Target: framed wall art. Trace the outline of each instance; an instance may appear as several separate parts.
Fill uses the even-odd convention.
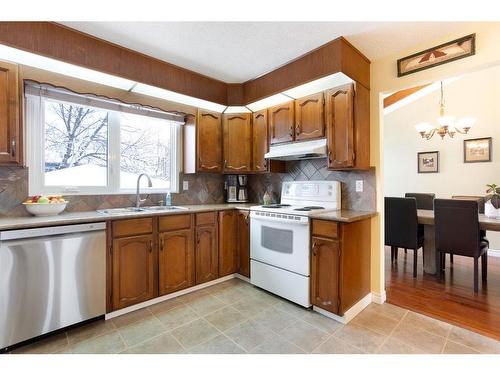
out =
[[[491,162],[492,144],[492,137],[487,137],[485,138],[481,138],[464,140],[464,163],[487,162]]]
[[[439,173],[439,151],[430,151],[428,152],[418,152],[417,156],[418,162],[418,173]]]
[[[404,76],[410,74],[426,69],[460,59],[471,56],[475,54],[475,34],[471,34],[461,38],[436,46],[397,60],[398,77]]]

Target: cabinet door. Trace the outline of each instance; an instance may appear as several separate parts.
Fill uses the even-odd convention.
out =
[[[220,211],[219,214],[219,278],[231,274],[236,273],[238,269],[237,233],[237,214],[235,210]]]
[[[295,140],[304,140],[324,137],[325,133],[324,101],[324,95],[323,92],[295,100]]]
[[[113,240],[112,259],[113,268],[112,271],[113,275],[112,298],[114,310],[123,308],[155,297],[155,287],[154,246],[153,235],[143,235],[139,236],[118,238]]]
[[[19,117],[20,111],[19,102],[18,69],[17,65],[0,62],[0,165],[16,165],[22,163],[21,154],[21,123]]]
[[[268,169],[268,165],[267,161],[264,157],[268,151],[269,147],[268,118],[267,109],[253,113],[252,140],[253,150],[252,155],[252,170],[256,172],[266,172]]]
[[[196,136],[197,168],[197,172],[222,172],[222,135],[221,114],[214,112],[199,110],[197,115]]]
[[[196,247],[195,251],[196,273],[196,284],[200,284],[218,278],[218,264],[217,227],[214,225],[204,225],[196,228]]]
[[[159,295],[167,294],[193,286],[195,279],[194,258],[193,231],[189,229],[160,233],[159,236],[160,245],[159,250]]]
[[[249,211],[238,211],[237,220],[238,247],[239,259],[239,273],[244,276],[250,277],[250,240],[249,215]]]
[[[251,172],[251,156],[252,148],[251,143],[252,137],[251,130],[251,114],[247,113],[242,114],[227,114],[223,116],[224,162],[223,166],[224,172]]]
[[[328,161],[328,167],[332,169],[338,169],[354,167],[355,158],[354,141],[354,85],[350,84],[327,91],[327,117]]]
[[[338,241],[325,239],[316,237],[312,237],[312,252],[311,257],[312,261],[311,274],[311,303],[316,306],[336,314],[339,308],[339,281],[340,249]]]
[[[295,102],[291,101],[286,103],[272,107],[268,110],[269,122],[269,127],[271,135],[270,143],[273,144],[292,141],[294,140],[294,103]]]

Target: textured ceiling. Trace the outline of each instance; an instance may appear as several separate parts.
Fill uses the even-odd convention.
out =
[[[460,23],[423,22],[390,23],[384,22],[60,22],[67,26],[171,63],[229,83],[243,82],[266,73],[340,36],[344,36],[372,61],[408,48],[428,40],[434,39],[445,32],[449,34],[460,28]]]

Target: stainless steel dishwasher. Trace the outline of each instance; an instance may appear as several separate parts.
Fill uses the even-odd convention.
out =
[[[0,348],[4,348],[52,331],[105,314],[105,294],[106,264],[105,223],[92,223],[41,228],[5,231],[0,232]]]

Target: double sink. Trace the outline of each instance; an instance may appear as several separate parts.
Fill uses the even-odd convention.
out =
[[[135,213],[158,212],[166,212],[177,211],[188,210],[187,208],[178,206],[145,206],[143,207],[131,207],[113,208],[109,209],[97,210],[98,213],[111,215],[114,214]]]

